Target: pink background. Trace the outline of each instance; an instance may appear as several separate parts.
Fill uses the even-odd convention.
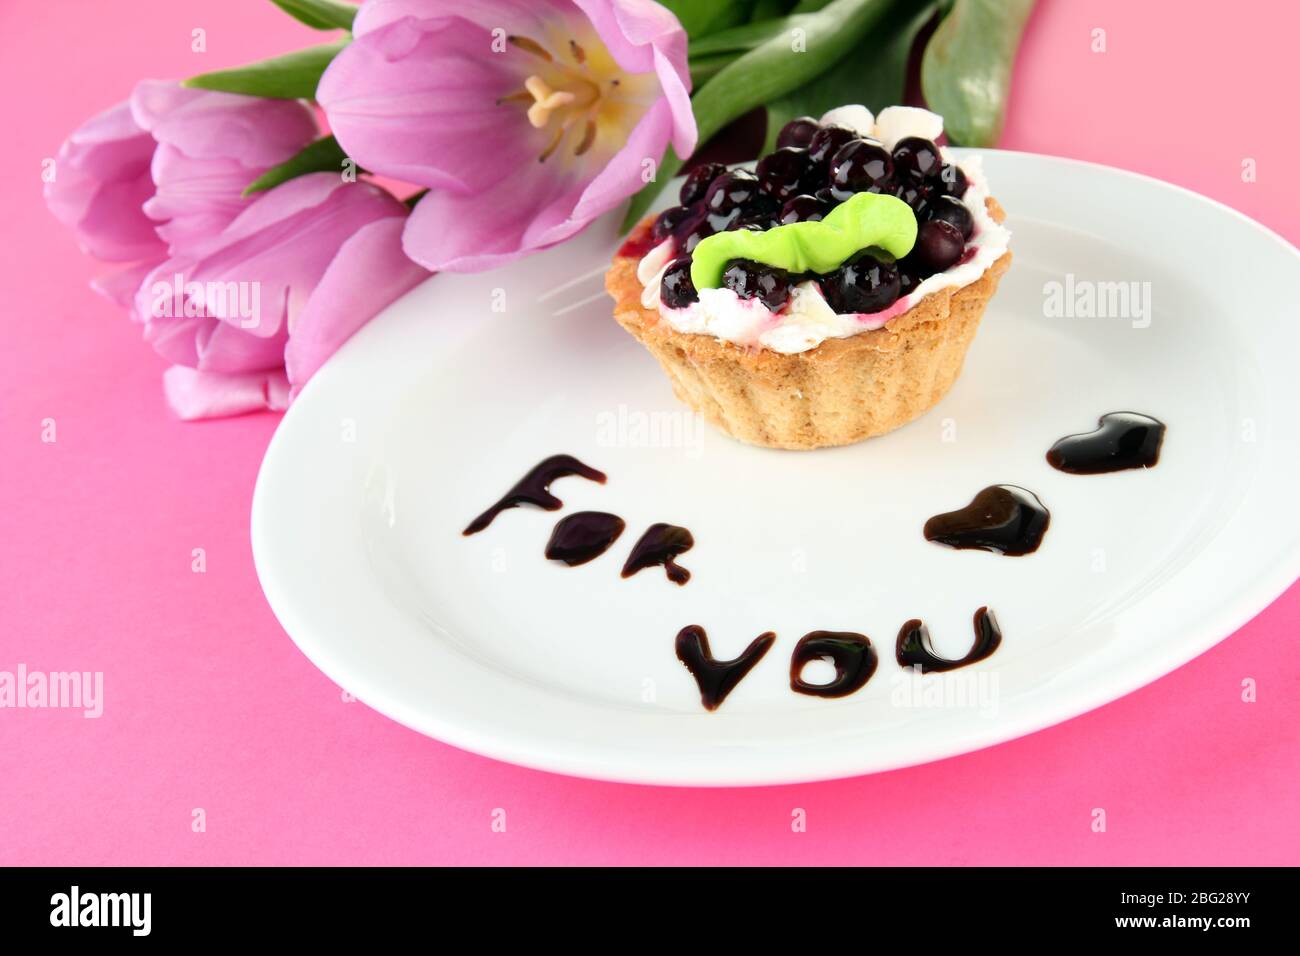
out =
[[[96,269],[42,206],[40,168],[75,124],[122,97],[140,76],[179,77],[318,42],[319,36],[256,0],[29,1],[0,7],[0,84],[4,97],[3,344],[0,348],[0,670],[103,670],[106,702],[98,721],[69,710],[0,710],[0,864],[672,864],[1151,864],[1299,863],[1300,588],[1294,587],[1246,627],[1183,669],[1105,708],[1030,737],[937,764],[841,782],[767,789],[692,791],[595,783],[510,767],[425,738],[350,702],[285,637],[262,597],[249,555],[248,516],[254,479],[276,415],[182,425],[163,409],[159,378],[164,363],[141,342],[138,329],[86,287]],[[1100,161],[1164,178],[1226,202],[1295,240],[1300,240],[1299,135],[1287,82],[1300,10],[1264,0],[1234,2],[1230,15],[1192,16],[1179,0],[1042,0],[1021,50],[1005,146]],[[190,53],[190,29],[207,30],[208,52]],[[1108,53],[1089,52],[1092,28],[1107,30]],[[1258,160],[1258,183],[1240,181],[1242,158]],[[191,549],[206,548],[207,573],[191,573]],[[1258,703],[1241,702],[1241,681],[1258,680]],[[1109,831],[1092,833],[1090,812],[1105,807]],[[491,812],[505,807],[509,832],[492,833]],[[41,421],[57,420],[57,443],[41,443]],[[807,811],[807,833],[790,831],[794,807]],[[191,832],[191,810],[206,810],[207,832]]]

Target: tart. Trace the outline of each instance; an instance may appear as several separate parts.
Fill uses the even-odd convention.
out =
[[[853,443],[898,428],[925,413],[945,395],[958,376],[986,306],[1011,260],[1002,209],[989,193],[978,157],[956,159],[938,144],[943,120],[927,110],[890,106],[876,117],[859,105],[834,109],[820,119],[799,118],[782,128],[775,151],[759,160],[754,172],[709,163],[695,168],[682,185],[679,205],[641,221],[620,249],[606,275],[606,287],[615,301],[615,318],[660,361],[678,398],[735,439],[762,446],[802,450]]]

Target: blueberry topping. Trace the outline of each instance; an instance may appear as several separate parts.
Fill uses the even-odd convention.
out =
[[[768,193],[760,191],[755,194],[743,207],[746,217],[768,216],[774,219],[778,217],[783,203]]]
[[[758,182],[754,174],[742,169],[729,171],[716,178],[709,187],[704,200],[705,207],[712,213],[726,213],[746,205],[758,194]]]
[[[656,243],[662,242],[675,232],[683,223],[697,214],[696,210],[683,206],[674,206],[664,211],[657,217],[652,227],[652,237]]]
[[[857,138],[857,134],[847,128],[836,126],[830,126],[819,129],[812,138],[808,147],[808,156],[813,164],[820,166],[829,164],[830,159],[836,151],[850,141]]]
[[[835,312],[842,314],[878,312],[887,308],[900,297],[900,279],[898,266],[892,256],[880,249],[872,248],[858,253],[832,273],[822,278],[820,283],[824,296]]]
[[[731,228],[739,228],[763,231],[773,228],[782,224],[777,214],[762,212],[746,214]]]
[[[705,220],[712,233],[724,232],[738,227],[745,216],[745,209],[737,207],[722,213],[707,212]]]
[[[706,163],[694,168],[687,176],[681,188],[679,197],[682,205],[689,206],[703,199],[713,181],[726,172],[728,167],[720,163]]]
[[[937,177],[943,164],[938,147],[931,141],[918,137],[905,137],[896,144],[893,151],[893,159],[900,178],[906,177],[916,181]]]
[[[790,121],[784,125],[777,137],[776,144],[777,148],[792,147],[807,147],[815,134],[821,127],[816,120],[808,116],[802,116]]]
[[[909,262],[911,255],[898,262],[900,287],[900,298],[911,294],[924,278],[910,266],[914,264]]]
[[[932,188],[928,185],[908,182],[903,182],[894,189],[893,194],[904,201],[916,215],[919,222],[928,218],[934,195]]]
[[[934,182],[936,190],[950,196],[960,199],[965,193],[968,187],[968,180],[961,168],[953,164],[944,164]]]
[[[789,298],[791,285],[790,275],[783,270],[750,260],[733,260],[723,272],[723,286],[735,292],[742,299],[758,298],[769,310],[776,312],[785,305]]]
[[[918,231],[915,247],[912,253],[919,264],[932,273],[945,271],[961,258],[964,248],[964,240],[959,229],[951,223],[943,220],[932,220],[922,224]]]
[[[866,140],[856,139],[848,142],[834,153],[830,165],[830,187],[837,192],[855,193],[872,189],[881,190],[894,174],[894,162],[889,152],[880,145]]]
[[[710,223],[710,216],[702,211],[684,221],[673,234],[679,252],[688,255],[692,253],[699,242],[718,231]]]
[[[783,205],[780,215],[780,224],[788,224],[796,222],[802,222],[821,221],[832,207],[829,203],[812,195],[802,194],[791,198]]]
[[[803,191],[802,187],[811,183],[810,173],[813,168],[807,149],[794,147],[783,147],[764,157],[757,163],[756,172],[760,185],[764,192],[776,200],[782,202]]]
[[[930,219],[949,222],[959,230],[964,240],[969,240],[974,230],[974,218],[970,210],[961,200],[949,195],[940,195],[933,199],[930,205]]]
[[[671,308],[682,308],[698,300],[698,294],[692,281],[690,271],[692,261],[689,255],[675,259],[671,262],[664,273],[661,285],[661,297],[664,304]]]
[[[698,166],[681,189],[682,205],[669,208],[656,217],[651,234],[657,243],[672,236],[679,256],[664,269],[660,297],[667,308],[682,308],[700,299],[690,275],[693,250],[707,237],[733,230],[765,231],[784,225],[823,220],[837,205],[862,192],[895,195],[910,207],[919,223],[913,249],[900,261],[879,247],[864,248],[827,275],[797,274],[749,259],[732,259],[723,270],[721,284],[746,300],[756,299],[774,313],[788,305],[795,285],[806,280],[817,281],[828,303],[839,314],[878,314],[917,289],[924,280],[959,263],[975,228],[975,216],[961,200],[969,185],[966,175],[956,164],[944,163],[937,144],[919,137],[903,137],[890,152],[879,142],[839,126],[821,126],[810,117],[799,117],[782,128],[775,151],[761,158],[754,173],[713,163]]]

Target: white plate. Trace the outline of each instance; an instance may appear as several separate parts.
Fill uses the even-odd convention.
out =
[[[1230,209],[1164,183],[1108,168],[1042,156],[985,151],[987,174],[1008,214],[1016,260],[991,305],[956,388],[931,413],[895,433],[848,448],[800,453],[755,449],[732,441],[682,411],[655,361],[612,320],[600,276],[616,243],[613,221],[599,223],[573,242],[493,274],[435,276],[371,323],[324,367],[284,418],[265,457],[253,501],[252,542],[258,573],[273,611],[306,655],[336,682],[394,720],[468,750],[533,767],[612,780],[691,785],[767,784],[841,777],[934,760],[1026,734],[1117,698],[1200,654],[1257,613],[1300,574],[1300,521],[1293,497],[1300,468],[1299,256],[1287,242]],[[1051,527],[1039,552],[1021,559],[946,549],[923,540],[922,523],[996,482],[1028,486],[1052,509]],[[1060,474],[1043,460],[1050,443],[1120,409],[1151,413],[1169,425],[1158,468],[1092,477]],[[788,687],[789,653],[800,636],[814,629],[861,631],[872,638],[882,662],[865,689],[837,701],[793,694]],[[906,618],[926,619],[940,650],[959,657],[970,646],[974,609],[993,607],[1006,638],[988,661],[934,678],[927,697],[893,660],[893,640]],[[717,657],[732,657],[761,631],[776,630],[778,643],[715,713],[703,711],[694,681],[674,655],[674,635],[687,623],[705,626]],[[606,486],[570,476],[555,483],[565,511],[512,510],[473,538],[459,532],[537,461],[565,451],[609,473]],[[1045,316],[1045,283],[1083,280],[1150,283],[1151,320]],[[557,518],[580,509],[609,510],[628,520],[625,536],[602,558],[573,570],[544,560],[541,551]],[[654,568],[626,581],[618,573],[631,542],[655,520],[686,525],[698,543],[681,561],[695,576],[681,589]]]

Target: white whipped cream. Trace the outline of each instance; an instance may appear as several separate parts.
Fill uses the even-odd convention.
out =
[[[699,289],[699,301],[677,310],[661,304],[661,280],[674,253],[671,237],[650,251],[638,264],[637,277],[643,285],[642,306],[659,309],[662,317],[677,331],[689,334],[705,334],[744,346],[765,348],[785,355],[807,351],[832,338],[842,338],[880,328],[928,295],[950,288],[960,288],[975,282],[1008,248],[1011,233],[988,214],[986,202],[989,192],[979,155],[968,157],[959,164],[969,183],[962,200],[973,214],[974,228],[961,261],[944,272],[929,277],[886,309],[875,313],[838,314],[830,307],[815,280],[796,284],[786,305],[774,313],[756,299],[742,299],[730,288]],[[888,148],[907,135],[934,139],[942,133],[942,118],[926,110],[908,107],[888,107],[876,118],[863,106],[843,106],[830,111],[819,120],[824,125],[840,125],[880,140]],[[945,162],[954,162],[947,148],[940,148]]]

